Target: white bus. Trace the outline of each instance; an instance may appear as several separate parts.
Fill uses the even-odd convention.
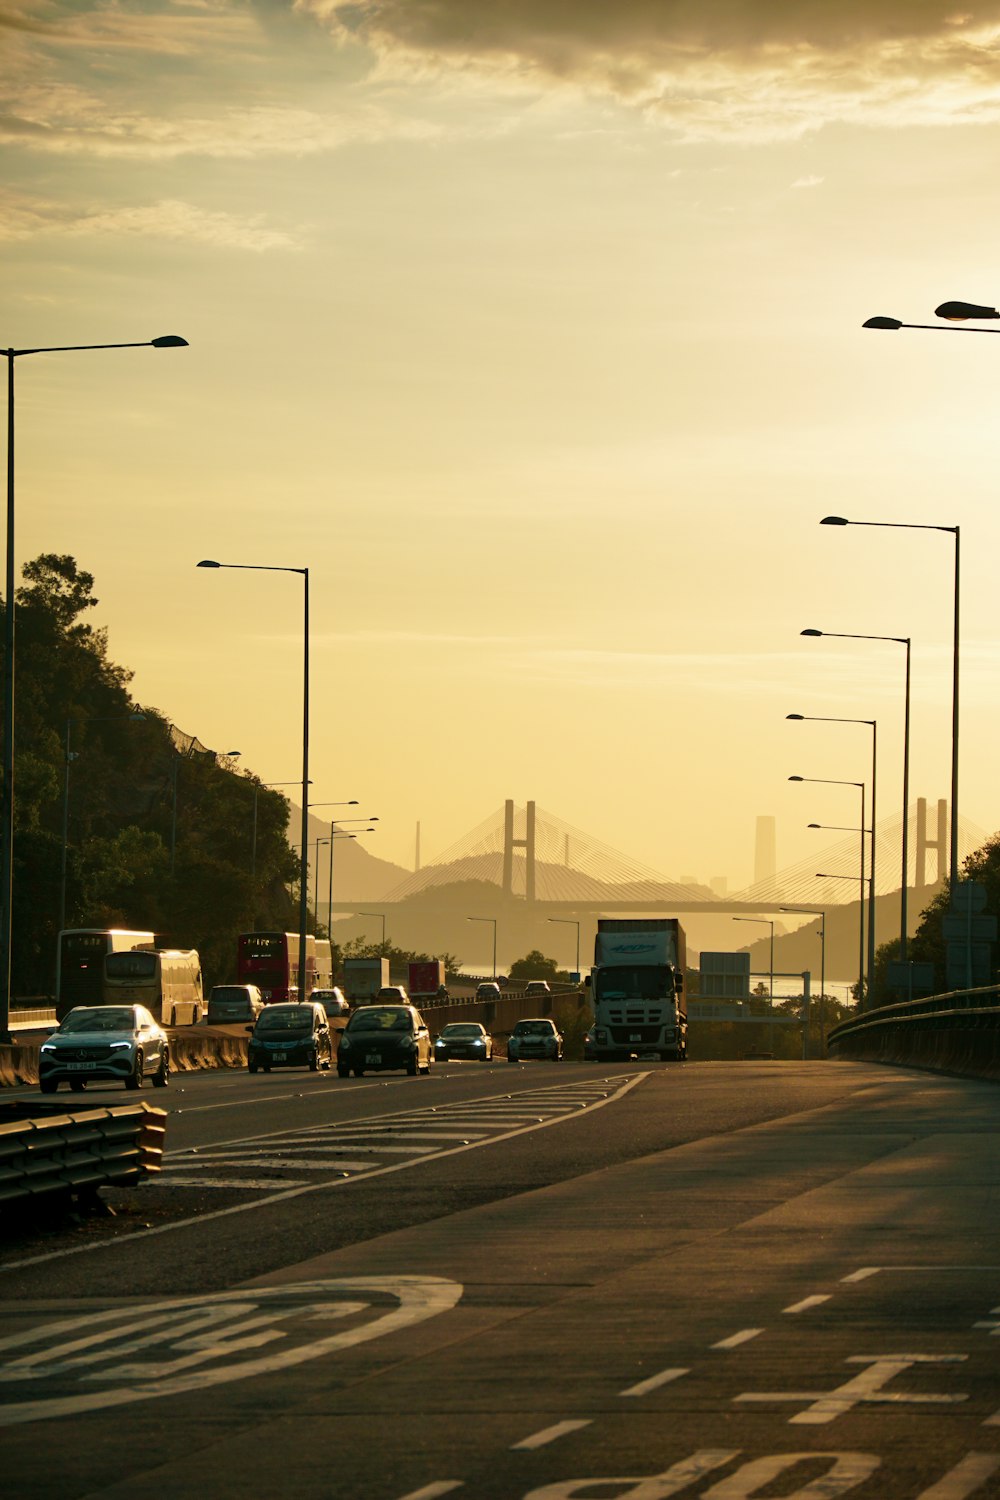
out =
[[[70,929],[60,931],[57,942],[56,985],[56,1020],[61,1021],[73,1006],[104,1004],[107,1000],[104,961],[107,954],[133,950],[140,945],[154,946],[156,936],[151,932],[116,929]]]
[[[106,1002],[116,1004],[142,1004],[162,1025],[173,1027],[197,1024],[206,1014],[200,958],[197,950],[156,950],[149,947],[138,947],[128,952],[118,951],[106,955],[104,961]]]

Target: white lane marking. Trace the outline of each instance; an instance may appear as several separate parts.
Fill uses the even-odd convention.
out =
[[[702,1492],[702,1500],[751,1500],[783,1474],[787,1473],[800,1464],[823,1460],[828,1461],[830,1466],[823,1475],[816,1477],[791,1493],[783,1491],[786,1500],[831,1500],[852,1490],[865,1481],[880,1467],[881,1461],[877,1456],[861,1452],[801,1452],[756,1458],[745,1463],[735,1472]]]
[[[159,1188],[174,1188],[237,1189],[247,1191],[273,1191],[276,1179],[234,1178],[226,1178],[174,1175],[167,1177],[158,1175],[147,1184]],[[284,1181],[283,1185],[291,1190],[311,1185],[308,1179],[293,1179]]]
[[[964,1500],[975,1492],[983,1482],[994,1474],[1000,1466],[1000,1454],[973,1451],[968,1454],[942,1478],[916,1496],[914,1500]]]
[[[464,1481],[438,1481],[411,1492],[404,1496],[400,1500],[435,1500],[440,1497],[464,1486]]]
[[[784,1314],[797,1314],[822,1304],[831,1299],[830,1294],[814,1294],[803,1299],[799,1302],[782,1309]]]
[[[591,1419],[579,1419],[575,1420],[566,1420],[552,1425],[512,1445],[511,1451],[526,1451],[533,1450],[546,1446],[571,1432],[579,1430],[591,1424]]]
[[[640,1397],[691,1372],[689,1368],[668,1368],[633,1386],[619,1392],[620,1397]]]
[[[370,1171],[373,1165],[371,1159],[362,1161],[332,1156],[319,1161],[312,1159],[292,1162],[285,1158],[258,1157],[250,1161],[226,1159],[214,1160],[207,1164],[211,1170],[227,1166],[234,1167],[245,1167],[283,1165],[312,1172],[319,1170],[345,1170]],[[200,1180],[198,1176],[192,1173],[189,1166],[178,1164],[175,1168],[168,1163],[151,1181],[154,1186],[158,1182],[173,1183],[181,1174],[193,1181]],[[272,1188],[276,1185],[273,1178],[268,1182]]]
[[[915,1365],[941,1364],[948,1365],[965,1362],[967,1355],[894,1354],[870,1356],[852,1356],[845,1361],[849,1364],[863,1364],[870,1367],[830,1392],[803,1391],[789,1392],[752,1392],[739,1394],[734,1400],[744,1403],[792,1402],[805,1404],[807,1409],[788,1419],[791,1424],[819,1425],[828,1423],[850,1411],[857,1405],[866,1403],[879,1404],[952,1405],[968,1400],[967,1394],[916,1394],[885,1390],[886,1382]]]
[[[842,1284],[855,1283],[860,1282],[872,1276],[879,1274],[883,1268],[879,1267],[864,1267],[842,1278]]]
[[[1000,1410],[999,1410],[984,1421],[982,1425],[987,1426],[995,1426],[1000,1427]]]
[[[586,1477],[548,1484],[527,1493],[522,1500],[573,1500],[583,1490],[616,1488],[616,1492],[623,1497],[630,1495],[648,1500],[666,1500],[714,1470],[724,1466],[739,1456],[741,1450],[702,1450],[657,1475],[600,1477]]]
[[[711,1349],[722,1350],[729,1350],[737,1347],[760,1335],[765,1330],[761,1328],[747,1328],[711,1345]]]
[[[0,1406],[0,1427],[64,1417],[192,1391],[281,1371],[400,1330],[454,1308],[463,1293],[461,1284],[439,1278],[402,1276],[321,1280],[289,1286],[239,1290],[88,1315],[55,1324],[44,1322],[3,1342],[8,1348],[43,1343],[48,1366],[31,1353],[14,1361],[15,1367],[31,1360],[31,1376],[39,1383],[50,1377],[58,1394]],[[105,1382],[105,1389],[66,1395],[65,1360],[96,1340],[102,1344],[106,1362],[100,1373],[89,1369],[84,1380]],[[125,1335],[124,1349],[150,1348],[155,1342],[184,1352],[179,1360],[121,1365],[116,1337]],[[159,1336],[141,1332],[153,1321],[170,1316],[191,1319],[206,1332],[200,1337],[178,1339],[172,1322],[163,1325]],[[374,1319],[311,1341],[306,1336],[317,1325],[342,1319],[361,1310],[374,1314]],[[281,1347],[263,1356],[236,1359],[273,1338]],[[68,1332],[70,1343],[52,1348],[50,1339]],[[373,1303],[371,1295],[395,1299],[389,1308]],[[365,1302],[343,1299],[344,1292],[368,1294]],[[239,1337],[249,1318],[254,1328],[249,1338]],[[228,1318],[232,1326],[213,1329],[215,1324]],[[182,1336],[194,1325],[188,1320],[182,1325]],[[113,1319],[113,1328],[102,1327]]]
[[[241,1213],[251,1212],[313,1193],[341,1188],[356,1180],[350,1176],[283,1190],[269,1196],[147,1229],[137,1231],[123,1238],[92,1242],[3,1263],[0,1267],[0,1273],[110,1247],[126,1244]],[[536,1123],[492,1136],[485,1142],[470,1142],[438,1153],[430,1159],[438,1161],[535,1132],[561,1120]],[[617,1101],[650,1076],[647,1070],[626,1078],[616,1092],[596,1100],[590,1109],[595,1110]],[[373,1167],[364,1174],[364,1181],[409,1169],[429,1158],[418,1158],[381,1167]]]

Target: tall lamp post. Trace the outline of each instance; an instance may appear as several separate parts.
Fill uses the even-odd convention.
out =
[[[60,878],[60,897],[58,931],[62,931],[66,925],[67,868],[68,862],[68,831],[70,776],[71,763],[77,756],[71,749],[71,736],[72,720],[67,716],[65,728],[64,755],[64,776]],[[88,718],[83,721],[87,723],[102,722],[145,722],[146,716],[141,712],[137,711],[131,714],[108,716],[99,716]]]
[[[360,912],[357,914],[381,919],[382,926],[380,948],[380,954],[384,957],[385,944],[386,922],[386,913]]]
[[[813,915],[819,915],[821,923],[820,939],[821,943],[820,1022],[820,1039],[821,1051],[825,1053],[825,948],[826,944],[825,927],[826,909],[817,909],[787,906],[783,906],[778,909],[783,913],[795,913]]]
[[[580,970],[580,932],[581,924],[579,920],[573,919],[563,919],[551,917],[546,920],[552,923],[556,923],[564,925],[573,925],[576,929],[576,972],[579,980]]]
[[[316,847],[316,865],[314,885],[314,900],[315,922],[318,926],[319,896],[319,847],[321,840],[318,836],[315,841]],[[312,803],[308,806],[310,813],[314,808],[321,807],[352,805],[358,805],[358,799],[347,799],[338,801],[329,801],[321,803]],[[345,819],[341,821],[365,821],[361,819]],[[331,838],[334,830],[335,824],[331,821]]]
[[[901,842],[900,961],[906,962],[908,935],[908,885],[909,786],[911,681],[911,638],[822,631],[817,629],[805,629],[800,632],[802,636],[869,640],[898,643],[906,647],[905,663],[903,769],[902,793],[903,813]]]
[[[732,917],[734,921],[754,923],[760,925],[768,925],[770,929],[770,948],[769,1003],[773,1009],[774,949],[774,928],[775,924],[772,919],[737,917]]]
[[[875,876],[876,854],[876,780],[877,758],[877,721],[858,718],[846,718],[792,714],[787,714],[786,719],[803,722],[835,722],[868,725],[872,732],[871,840],[870,838],[868,945],[869,1006],[872,1000],[871,986],[874,978],[876,942],[876,899]],[[863,815],[861,821],[863,829],[865,820]]]
[[[793,782],[853,786],[860,790],[861,796],[860,880],[859,889],[859,955],[858,1010],[864,1010],[864,979],[865,969],[864,956],[865,952],[864,935],[865,871],[865,784],[861,782],[804,777],[794,774],[787,779]],[[816,878],[846,878],[841,876],[816,875]]]
[[[4,645],[2,676],[2,789],[0,793],[0,1043],[9,1044],[12,1040],[9,1029],[12,928],[14,808],[15,662],[15,361],[19,358],[37,354],[146,347],[158,348],[187,347],[187,341],[180,336],[170,335],[137,342],[72,346],[52,346],[1,350],[8,364],[7,391],[7,492]]]
[[[331,822],[331,832],[329,840],[330,848],[330,856],[328,870],[328,931],[332,930],[332,911],[333,871],[334,859],[333,846],[336,841],[345,838],[357,839],[358,833],[341,833],[336,831],[336,825]],[[373,832],[377,830],[370,826],[360,832]]]
[[[307,957],[306,953],[308,929],[308,846],[309,728],[309,569],[271,565],[244,565],[224,563],[213,560],[201,560],[197,567],[292,573],[302,577],[304,589],[303,666],[303,712],[301,800],[302,804],[300,861],[299,928],[298,994],[303,998],[307,993]]]
[[[958,858],[958,791],[959,769],[959,686],[960,664],[960,527],[913,523],[854,521],[838,516],[826,516],[819,524],[841,526],[855,525],[893,529],[922,529],[952,534],[954,540],[952,689],[950,847],[949,871],[951,888],[953,894],[959,881]],[[970,331],[994,332],[999,330],[964,330]],[[920,325],[896,325],[901,326],[924,326]]]
[[[496,977],[497,932],[497,919],[486,917],[467,917],[467,920],[477,922],[493,923],[493,963],[492,976],[495,981]]]

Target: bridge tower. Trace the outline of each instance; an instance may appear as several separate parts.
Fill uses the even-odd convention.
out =
[[[508,798],[505,803],[504,836],[503,890],[505,897],[513,896],[513,866],[514,850],[520,848],[525,849],[525,900],[532,903],[536,900],[535,868],[535,840],[536,810],[534,800],[526,803],[526,817],[525,838],[519,839],[514,838],[514,801]]]
[[[937,805],[937,836],[932,840],[928,835],[928,814],[927,799],[919,798],[917,803],[916,884],[918,889],[926,885],[926,856],[928,850],[934,850],[937,856],[936,883],[944,879],[946,852],[949,848],[948,831],[948,807],[946,799],[939,799]],[[908,815],[908,810],[904,810],[904,817]]]

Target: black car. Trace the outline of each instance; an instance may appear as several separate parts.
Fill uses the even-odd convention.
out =
[[[308,1066],[311,1071],[331,1067],[334,1054],[329,1024],[322,1004],[308,1002],[274,1003],[265,1007],[252,1028],[248,1048],[248,1068],[250,1073],[282,1066]]]
[[[489,1061],[492,1057],[492,1038],[481,1024],[472,1022],[455,1022],[445,1026],[434,1043],[435,1060],[448,1060],[458,1058],[467,1058],[480,1061]]]
[[[359,1078],[367,1071],[405,1070],[409,1075],[428,1074],[434,1057],[428,1028],[418,1010],[408,1005],[368,1005],[355,1010],[340,1037],[337,1061],[338,1075],[344,1079],[351,1071]]]

